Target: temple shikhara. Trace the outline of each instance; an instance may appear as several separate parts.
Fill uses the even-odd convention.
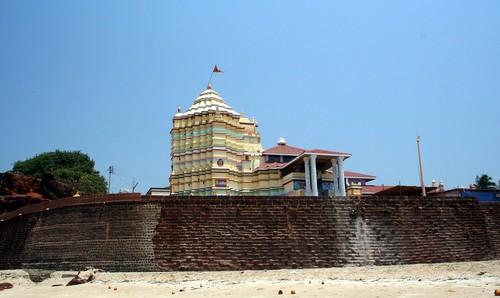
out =
[[[359,173],[344,171],[344,162],[351,157],[350,153],[320,149],[305,149],[288,145],[284,138],[280,138],[274,147],[264,150],[261,144],[257,121],[249,118],[233,110],[209,84],[206,89],[195,99],[193,104],[184,112],[179,108],[173,119],[173,127],[171,131],[171,162],[170,193],[174,195],[265,195],[316,196],[320,195],[345,196],[348,192],[352,195],[361,195],[361,188],[368,182],[376,177]]]

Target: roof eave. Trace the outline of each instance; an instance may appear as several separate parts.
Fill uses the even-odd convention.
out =
[[[302,154],[304,155],[310,155],[323,156],[340,157],[345,157],[346,159],[352,156],[352,154],[346,153],[340,153],[342,152],[336,153],[325,153],[309,152],[307,151]]]

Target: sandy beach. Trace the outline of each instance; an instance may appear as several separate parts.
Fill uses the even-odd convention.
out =
[[[12,270],[0,271],[0,282],[10,282],[15,287],[0,292],[0,297],[168,297],[283,297],[287,296],[300,297],[473,297],[494,297],[494,290],[500,288],[500,261],[481,262],[448,263],[366,267],[352,267],[317,269],[299,269],[252,271],[198,272],[175,272],[147,273],[136,272],[120,273],[98,272],[95,280],[87,284],[72,286],[64,286],[76,272],[42,272],[45,279],[39,282],[34,282],[29,278],[35,279],[40,276],[40,271]]]

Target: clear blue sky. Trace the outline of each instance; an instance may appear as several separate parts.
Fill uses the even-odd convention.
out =
[[[93,158],[103,175],[108,165],[115,165],[117,175],[113,178],[112,189],[129,188],[134,177],[140,182],[138,190],[144,192],[151,186],[166,186],[170,172],[170,128],[177,106],[187,108],[206,85],[212,67],[216,63],[226,72],[214,78],[214,87],[236,110],[258,119],[264,147],[272,147],[281,135],[294,146],[345,151],[353,154],[344,166],[348,169],[376,175],[378,184],[418,184],[418,168],[415,139],[417,132],[422,136],[426,181],[444,179],[447,188],[470,184],[476,175],[487,173],[497,181],[500,175],[500,1],[133,1],[0,1],[0,171],[9,170],[14,162],[48,150],[81,150]]]

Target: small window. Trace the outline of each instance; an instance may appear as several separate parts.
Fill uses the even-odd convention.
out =
[[[227,180],[225,179],[216,179],[215,182],[215,186],[218,187],[226,187],[227,185]]]
[[[294,190],[305,189],[305,181],[299,180],[294,180],[293,183],[293,188]]]

